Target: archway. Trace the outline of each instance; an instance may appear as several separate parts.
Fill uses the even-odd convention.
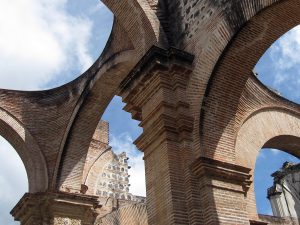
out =
[[[48,186],[48,180],[47,165],[45,161],[45,157],[37,144],[27,129],[23,127],[21,123],[8,113],[0,108],[0,135],[10,142],[11,144],[16,150],[23,162],[27,172],[29,183],[29,192],[33,193],[47,190]]]
[[[55,175],[57,178],[57,188],[61,188],[64,186],[69,186],[75,190],[80,190],[81,178],[80,173],[72,174],[73,171],[83,170],[84,159],[91,139],[96,127],[97,123],[114,95],[118,94],[120,84],[125,77],[138,61],[148,50],[152,45],[164,46],[164,34],[161,32],[157,16],[151,10],[147,11],[149,4],[146,0],[117,2],[108,0],[103,1],[114,14],[116,18],[113,27],[112,33],[103,54],[90,70],[81,77],[86,83],[83,88],[85,88],[74,110],[67,128],[66,133],[61,145],[60,154],[63,158],[59,159],[60,167],[60,171]],[[134,13],[128,15],[124,13],[124,8]]]
[[[299,63],[297,55],[298,43],[298,35],[300,26],[298,25],[284,34],[270,46],[259,60],[254,69],[255,76],[269,89],[276,94],[284,98],[299,104],[300,100],[298,94],[299,83],[297,82],[298,78],[298,73]],[[266,197],[266,190],[273,185],[273,179],[271,176],[274,172],[280,170],[285,162],[300,162],[296,158],[284,152],[273,149],[262,149],[257,159],[255,170],[255,191],[257,206],[257,210],[259,214],[273,215],[269,201]],[[272,144],[273,148],[276,148],[288,151],[295,145],[297,145],[297,138],[281,136],[276,138],[277,142]],[[275,141],[270,140],[267,144]]]
[[[126,193],[139,196],[145,196],[145,175],[143,157],[143,153],[139,152],[133,142],[142,132],[140,127],[138,127],[138,121],[133,120],[130,114],[122,110],[124,103],[122,103],[120,97],[114,97],[100,121],[93,136],[85,163],[82,183],[88,187],[87,193],[92,195],[103,196],[103,190],[107,192],[104,197],[108,197],[111,192],[114,198],[121,199],[118,193],[126,191]],[[120,184],[122,184],[122,188],[120,190]]]
[[[248,115],[260,108],[274,106],[281,101],[272,95],[265,90],[258,91],[254,88],[261,88],[259,84],[255,84],[255,78],[252,78],[253,69],[263,53],[280,37],[285,33],[300,23],[299,12],[300,7],[299,1],[291,0],[280,1],[263,10],[251,19],[235,36],[224,52],[215,68],[207,88],[205,96],[206,98],[202,106],[200,130],[200,137],[202,141],[202,150],[204,155],[218,159],[222,159],[223,152],[229,151],[231,155],[225,159],[229,162],[235,162],[235,157],[231,149],[234,149],[234,140],[239,128]],[[269,95],[268,100],[262,101],[265,95]]]
[[[255,164],[261,148],[273,148],[280,149],[300,159],[299,143],[300,145],[300,132],[299,134],[300,122],[299,115],[284,109],[270,109],[266,109],[253,113],[243,124],[237,135],[235,146],[236,158],[236,163],[252,169],[252,176],[255,168]],[[250,218],[255,219],[257,218],[257,212],[254,193],[254,187],[252,183],[247,195],[247,208]]]
[[[254,189],[256,200],[257,213],[259,214],[271,216],[279,216],[274,214],[270,203],[270,199],[268,199],[268,189],[274,185],[274,177],[271,175],[276,172],[281,170],[283,166],[286,162],[290,163],[294,163],[296,164],[300,163],[300,159],[299,159],[284,151],[276,149],[271,148],[264,148],[260,150],[260,151],[256,161],[254,173],[254,177],[253,181],[254,183]],[[293,142],[292,139],[289,139],[289,143],[283,142],[281,146],[286,146],[290,143]]]
[[[14,225],[18,224],[20,223],[14,222],[14,218],[10,215],[10,211],[24,194],[26,192],[28,192],[28,181],[26,171],[24,165],[22,161],[15,150],[4,138],[0,137],[0,187],[1,185],[0,192],[0,197],[1,201],[0,208],[0,224]]]
[[[13,206],[20,197],[27,191],[31,193],[40,192],[47,190],[48,186],[48,174],[46,162],[44,156],[34,139],[28,131],[24,128],[22,124],[7,112],[0,108],[0,135],[8,141],[11,145],[11,146],[4,141],[4,148],[9,148],[5,150],[14,150],[14,148],[21,159],[17,162],[23,167],[24,165],[27,175],[22,175],[28,178],[28,189],[26,186],[26,190],[22,189],[22,184],[19,186],[15,186],[10,190],[6,193],[1,193],[5,196],[2,196],[3,201],[0,205],[6,209],[0,212],[4,214],[0,219],[4,219],[5,225],[12,218],[9,214],[9,211],[13,208],[8,208]],[[0,165],[5,166],[7,162],[9,165],[14,167],[11,171],[7,171],[8,167],[1,171],[1,176],[6,177],[8,176],[15,180],[12,182],[17,182],[19,179],[22,180],[19,176],[23,174],[14,174],[15,169],[19,168],[20,166],[11,164],[15,162],[16,156],[11,157],[2,159],[6,161]],[[2,188],[7,187],[10,183],[6,184],[1,185]],[[10,196],[11,191],[15,191],[14,195]],[[3,142],[1,142],[1,147],[3,147]],[[3,157],[2,153],[0,157]]]
[[[289,100],[299,104],[300,102],[300,97],[298,93],[299,84],[298,80],[299,74],[299,66],[300,64],[298,54],[300,46],[299,39],[300,29],[299,25],[290,30],[284,34],[271,45],[262,56],[259,60],[254,69],[257,77],[261,82],[273,91],[283,97]]]
[[[139,223],[138,217],[142,217],[147,218],[146,209],[146,204],[145,171],[143,157],[143,153],[139,152],[133,143],[133,139],[137,138],[141,134],[141,130],[138,126],[138,121],[131,120],[131,115],[122,110],[125,104],[121,102],[121,97],[114,97],[97,126],[88,150],[84,166],[82,183],[85,189],[83,193],[91,195],[97,196],[99,203],[102,207],[98,211],[98,220],[102,220],[106,216],[115,212],[116,219],[123,217],[114,210],[124,210],[126,206],[129,209],[136,206],[144,209],[143,215],[136,215],[129,210],[126,217],[131,218],[133,224]]]
[[[145,177],[145,171],[143,157],[144,154],[137,149],[133,142],[136,139],[141,135],[142,129],[139,125],[139,121],[132,119],[130,114],[124,111],[123,109],[125,105],[118,96],[115,96],[110,104],[107,109],[102,118],[110,124],[110,144],[114,150],[118,153],[126,152],[129,159],[127,164],[131,167],[129,170],[129,180],[131,185],[129,189],[132,194],[140,196],[146,196]]]

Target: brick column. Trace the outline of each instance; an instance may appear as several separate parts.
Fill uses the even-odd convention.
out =
[[[147,205],[148,218],[149,224],[162,225],[181,224],[190,224],[191,217],[195,220],[200,218],[195,215],[197,211],[194,207],[192,196],[193,192],[190,187],[193,182],[187,166],[192,157],[192,139],[193,119],[189,112],[189,105],[186,98],[186,89],[189,78],[193,56],[176,49],[163,50],[154,46],[145,56],[122,84],[121,95],[126,105],[124,109],[132,114],[133,118],[141,121],[140,125],[143,129],[143,133],[135,142],[136,146],[144,153],[146,175]],[[194,210],[190,210],[193,206]]]
[[[25,194],[15,207],[12,209],[11,213],[15,220],[21,222],[21,225],[93,225],[97,215],[96,211],[98,204],[97,197],[78,194],[61,193],[44,192],[46,193]]]
[[[250,179],[251,177],[250,173],[251,169],[244,167],[207,158],[201,157],[192,164],[192,170],[198,178],[199,186],[199,191],[202,203],[202,209],[204,220],[203,224],[209,225],[224,224],[232,225],[236,224],[240,225],[245,224],[250,224],[247,209],[247,193],[251,183]]]

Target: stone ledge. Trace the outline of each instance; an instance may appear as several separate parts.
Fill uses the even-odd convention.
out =
[[[250,177],[251,179],[251,177],[250,173],[251,169],[233,164],[212,159],[204,157],[199,157],[191,166],[192,171],[198,178],[205,177],[205,176],[214,179],[224,181],[230,183],[241,185],[243,189],[244,194],[246,194],[248,190],[251,183]]]
[[[137,64],[132,70],[129,74],[122,82],[120,86],[121,93],[132,85],[133,82],[140,77],[143,73],[147,73],[156,68],[157,67],[161,69],[165,68],[165,69],[169,68],[171,64],[186,69],[190,71],[194,58],[194,56],[188,53],[178,49],[172,47],[167,50],[156,46],[152,46],[144,56]]]
[[[37,218],[52,217],[57,216],[64,216],[73,218],[77,218],[85,220],[89,220],[96,216],[95,212],[94,210],[101,207],[99,204],[97,196],[86,195],[61,192],[40,192],[38,193],[26,193],[17,204],[10,212],[13,217],[18,221],[23,221],[28,219],[33,216]],[[90,215],[92,218],[86,218],[86,215]]]

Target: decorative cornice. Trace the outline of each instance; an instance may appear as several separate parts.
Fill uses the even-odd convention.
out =
[[[245,194],[248,190],[251,183],[252,183],[250,179],[251,177],[250,173],[251,169],[241,166],[208,158],[204,157],[200,157],[191,165],[191,169],[194,174],[199,178],[206,176],[219,180],[225,181],[231,183],[237,184],[242,186]]]
[[[74,216],[78,216],[78,210],[70,210],[71,209],[75,209],[79,208],[89,210],[93,213],[93,210],[100,207],[97,196],[86,195],[70,193],[60,192],[40,192],[38,193],[26,193],[17,204],[11,211],[10,213],[16,220],[20,220],[24,217],[30,217],[29,214],[38,216],[42,217],[43,211],[52,211],[45,214],[49,215],[52,214],[56,211],[55,208],[59,209],[62,207],[69,210],[59,210],[57,211],[65,214],[69,214]],[[64,206],[68,205],[68,207]]]
[[[175,66],[191,72],[191,66],[194,60],[194,56],[188,53],[178,49],[172,47],[167,50],[156,46],[152,46],[144,56],[131,71],[128,75],[122,82],[120,86],[121,94],[132,85],[133,81],[137,80],[142,74],[146,74],[156,68],[159,68],[163,70],[169,69],[171,67]]]

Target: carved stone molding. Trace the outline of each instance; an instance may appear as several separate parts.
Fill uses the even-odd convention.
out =
[[[172,68],[180,69],[180,71],[186,70],[189,74],[192,70],[191,66],[194,60],[194,56],[188,53],[178,49],[172,47],[167,50],[153,45],[123,81],[120,86],[121,94],[131,88],[135,82],[141,79],[141,75],[150,74],[155,70],[168,70]]]
[[[200,157],[192,164],[191,168],[192,172],[200,179],[206,177],[212,180],[224,181],[225,183],[229,183],[236,184],[242,187],[242,189],[232,187],[223,185],[219,182],[213,182],[207,183],[204,185],[211,185],[220,188],[227,189],[231,189],[231,191],[240,192],[244,193],[246,195],[251,183],[252,183],[251,179],[251,175],[250,173],[251,169],[237,165],[224,162],[204,157]]]
[[[11,213],[15,220],[20,221],[25,225],[37,224],[50,225],[92,225],[97,215],[96,210],[97,208],[102,207],[98,203],[97,197],[93,196],[77,194],[73,194],[60,192],[44,192],[42,193],[26,193],[22,198],[12,210]]]
[[[81,220],[68,218],[60,217],[55,217],[53,221],[53,224],[56,225],[81,225]]]

